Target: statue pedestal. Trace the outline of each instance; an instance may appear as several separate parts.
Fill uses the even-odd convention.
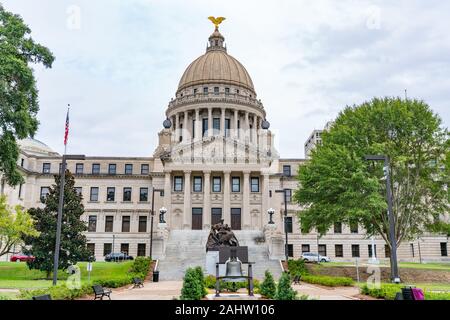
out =
[[[276,224],[267,224],[264,228],[264,233],[266,241],[268,245],[269,253],[269,260],[285,260],[284,241],[283,234],[277,231],[277,227]]]
[[[211,250],[206,253],[206,264],[205,266],[206,274],[215,276],[216,274],[216,265],[219,261],[219,251],[215,251]],[[225,276],[225,264],[220,264],[219,267],[219,272],[220,276]]]

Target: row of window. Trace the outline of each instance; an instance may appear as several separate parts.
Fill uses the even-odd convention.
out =
[[[97,215],[90,215],[88,218],[88,232],[97,232]],[[104,232],[113,232],[114,228],[114,216],[105,216],[105,223]],[[121,232],[130,232],[130,226],[131,216],[122,216],[121,227]],[[139,216],[138,228],[138,232],[147,232],[147,224],[148,216]]]
[[[132,202],[132,187],[123,187],[123,195],[122,202]],[[116,201],[116,187],[107,187],[106,201],[111,202]],[[149,189],[146,187],[140,187],[139,190],[139,202],[148,202],[148,197]],[[89,201],[94,202],[99,201],[99,187],[91,187],[90,192]],[[40,196],[41,201],[44,201],[46,197],[49,193],[50,189],[49,187],[41,187]],[[75,187],[76,191],[80,196],[82,193],[82,187]]]
[[[333,256],[341,258],[344,257],[344,252],[342,244],[335,244],[334,246],[335,252],[334,250],[335,255]],[[351,247],[352,258],[360,258],[360,245],[356,244],[352,244]],[[441,257],[448,257],[447,243],[443,241],[440,245]],[[318,248],[319,254],[323,256],[327,256],[327,245],[323,244],[319,244]],[[301,250],[302,254],[305,253],[310,252],[310,244],[301,244]],[[294,257],[294,248],[292,244],[288,244],[288,253],[289,257]],[[384,247],[385,258],[389,258],[391,253],[390,248],[387,244]],[[415,253],[414,244],[411,242],[410,246],[412,257],[415,257]],[[370,243],[367,248],[368,248],[368,256],[372,258],[372,246]],[[375,257],[377,257],[377,252],[376,245],[374,245],[375,252]]]
[[[179,192],[183,191],[184,185],[184,178],[181,176],[175,176],[173,182],[173,189],[175,192]],[[203,177],[199,176],[193,176],[193,192],[203,192]],[[217,176],[212,178],[212,182],[211,191],[214,192],[222,192],[222,178]],[[231,177],[231,192],[241,192],[241,177]],[[250,177],[250,192],[260,192],[260,182],[259,177]]]
[[[146,244],[144,243],[138,243],[137,246],[137,256],[145,256],[146,254]],[[103,246],[103,256],[105,256],[108,254],[112,253],[112,243],[104,243]],[[128,255],[129,255],[129,243],[121,243],[120,246],[120,252],[122,252]],[[93,257],[94,255],[95,257],[95,243],[89,243],[87,244],[87,248]]]
[[[100,174],[101,170],[101,166],[98,162],[91,165],[91,174]],[[85,173],[84,170],[84,163],[76,163],[75,170],[75,174],[81,174]],[[108,164],[108,174],[112,175],[117,174],[117,164]],[[51,163],[43,163],[42,173],[47,174],[51,174]],[[124,170],[124,174],[129,175],[133,174],[133,164],[125,164]],[[149,174],[149,164],[141,164],[141,174]],[[61,164],[59,164],[59,168],[61,168]]]

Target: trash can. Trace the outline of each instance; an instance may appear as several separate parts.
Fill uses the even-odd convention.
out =
[[[159,282],[159,271],[155,270],[154,272],[153,270],[153,282]]]

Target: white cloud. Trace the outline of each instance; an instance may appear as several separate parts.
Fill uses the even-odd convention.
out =
[[[8,0],[3,2],[6,8],[23,16],[32,29],[34,38],[51,49],[57,57],[52,70],[36,68],[41,106],[39,117],[41,123],[37,137],[61,152],[66,104],[71,103],[71,123],[70,152],[97,155],[147,156],[153,153],[168,102],[175,92],[180,77],[189,63],[203,53],[212,27],[206,16],[221,15],[228,18],[220,27],[227,41],[229,53],[242,62],[250,73],[267,112],[268,118],[280,141],[280,152],[283,157],[303,157],[303,143],[313,129],[320,128],[346,105],[363,102],[374,96],[402,95],[406,86],[410,97],[424,99],[443,119],[447,127],[450,120],[449,102],[450,40],[449,3],[436,0],[428,1],[410,0],[394,1],[333,1],[329,0],[309,1],[240,1],[234,0],[152,1],[86,0],[56,1]]]

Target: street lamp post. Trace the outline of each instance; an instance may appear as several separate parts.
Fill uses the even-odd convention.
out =
[[[274,212],[275,214],[275,210],[272,208],[270,208],[269,210],[268,208],[269,220],[268,224],[274,224],[273,217]]]
[[[57,218],[57,225],[55,246],[54,259],[53,284],[53,285],[57,285],[57,276],[59,265],[59,257],[61,237],[61,229],[62,219],[64,200],[65,175],[67,160],[85,160],[85,155],[68,155],[64,154],[62,158],[62,163],[60,171],[60,181],[59,198]]]
[[[284,221],[285,239],[285,255],[286,261],[287,263],[289,259],[288,246],[288,239],[287,220],[287,189],[282,189],[280,190],[275,190],[276,193],[283,193],[284,197]]]
[[[386,181],[386,194],[388,206],[389,233],[391,245],[391,277],[393,282],[400,282],[398,270],[397,255],[397,247],[395,233],[395,220],[393,212],[392,196],[391,189],[391,183],[389,163],[389,157],[385,155],[366,155],[364,160],[379,161],[384,161],[384,170]]]
[[[152,260],[152,256],[153,238],[153,230],[154,212],[154,202],[155,192],[159,192],[161,197],[162,196],[164,195],[164,190],[160,189],[155,189],[155,187],[152,191],[152,197],[151,220],[151,224],[150,237],[150,241],[149,256]]]

